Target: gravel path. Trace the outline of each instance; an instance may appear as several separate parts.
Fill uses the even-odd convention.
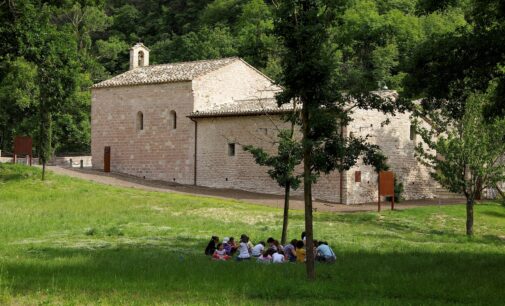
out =
[[[48,169],[55,173],[83,179],[113,186],[142,189],[143,190],[162,192],[168,192],[192,195],[206,196],[218,198],[231,199],[278,208],[282,208],[284,201],[283,196],[263,194],[238,190],[226,189],[219,189],[188,185],[184,185],[167,182],[148,180],[128,175],[113,173],[106,173],[96,170],[89,169],[67,168],[56,166],[49,166]],[[371,203],[355,205],[347,205],[331,203],[320,201],[313,201],[313,207],[315,211],[351,212],[366,211],[377,211],[377,203]],[[395,209],[402,209],[430,205],[442,205],[464,203],[464,199],[437,199],[433,200],[425,200],[405,201],[395,205]],[[303,199],[299,196],[295,196],[290,198],[290,209],[304,210],[304,205]],[[389,209],[389,203],[382,203],[384,209]]]

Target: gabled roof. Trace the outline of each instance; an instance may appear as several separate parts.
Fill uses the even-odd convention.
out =
[[[211,72],[236,61],[242,61],[237,57],[230,57],[232,58],[227,58],[211,60],[206,60],[165,64],[140,67],[133,69],[116,76],[109,79],[93,85],[92,88],[114,87],[134,85],[153,84],[187,81],[191,81],[197,77]]]

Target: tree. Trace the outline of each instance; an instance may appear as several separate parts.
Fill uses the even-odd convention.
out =
[[[354,166],[360,156],[365,157],[379,151],[379,147],[368,143],[365,137],[353,137],[346,135],[344,127],[352,120],[352,111],[357,108],[376,110],[393,115],[396,110],[405,110],[400,103],[394,101],[394,97],[380,92],[371,92],[370,84],[376,87],[376,82],[357,83],[348,81],[346,88],[340,80],[343,70],[352,65],[345,65],[346,59],[339,56],[344,48],[349,48],[349,43],[342,41],[337,44],[332,43],[332,33],[338,33],[338,25],[335,15],[346,7],[335,5],[334,1],[300,0],[280,2],[276,10],[275,31],[286,50],[280,55],[282,72],[279,81],[284,90],[276,96],[278,104],[295,103],[302,105],[301,117],[295,120],[301,126],[303,159],[303,178],[307,258],[306,263],[307,275],[310,280],[315,279],[315,272],[313,246],[312,185],[322,173],[327,174],[335,170],[342,172]],[[372,161],[383,161],[379,158],[364,158],[365,163]]]
[[[43,166],[42,179],[44,180],[46,163],[51,158],[54,146],[53,139],[53,117],[76,96],[77,90],[79,71],[76,38],[67,28],[59,28],[50,21],[52,13],[51,8],[46,5],[39,7],[30,4],[26,4],[23,9],[23,16],[17,22],[19,36],[23,43],[20,53],[37,67],[36,76],[39,99],[37,111],[38,134],[37,145],[37,151],[39,159]]]
[[[426,145],[418,144],[417,149],[420,159],[433,169],[431,176],[443,186],[453,192],[464,194],[466,198],[466,234],[469,236],[473,235],[473,223],[474,203],[477,195],[481,193],[484,188],[493,187],[498,183],[505,180],[505,164],[499,162],[505,154],[505,119],[496,118],[490,121],[486,120],[483,115],[483,109],[487,106],[495,93],[489,92],[483,94],[472,94],[467,99],[463,116],[459,119],[453,119],[449,103],[444,103],[436,113],[425,109],[421,106],[416,112],[417,117],[427,118],[431,125],[427,127],[421,125],[416,120],[419,133]]]
[[[449,7],[459,2],[469,2],[462,7],[466,9],[465,23],[460,25],[456,30],[434,35],[418,46],[413,54],[410,66],[407,72],[409,76],[406,80],[407,98],[416,97],[421,97],[433,104],[433,109],[445,100],[450,101],[452,109],[451,114],[454,118],[461,118],[465,113],[465,103],[470,95],[477,91],[486,92],[493,82],[496,86],[489,104],[485,107],[486,117],[505,116],[505,59],[505,3],[501,0],[477,0],[465,1],[447,0],[442,2],[442,8]],[[430,1],[423,1],[429,4]],[[437,5],[435,9],[440,9]]]
[[[281,240],[282,245],[286,244],[289,212],[289,203],[290,191],[291,189],[296,190],[300,184],[300,176],[295,173],[295,167],[301,163],[302,155],[302,148],[299,142],[294,137],[294,125],[293,123],[291,129],[280,130],[278,134],[277,155],[270,155],[261,148],[250,145],[244,146],[244,150],[250,152],[254,157],[257,164],[270,167],[270,168],[267,172],[272,179],[276,180],[279,186],[284,187],[284,203],[283,224]]]
[[[39,89],[37,83],[37,68],[33,63],[29,62],[22,57],[15,58],[17,59],[7,61],[3,64],[7,67],[2,67],[6,73],[0,84],[0,127],[1,131],[0,140],[0,148],[9,152],[12,148],[10,145],[15,135],[33,135],[33,132],[36,128],[32,119],[33,115],[33,111],[37,106],[39,94]]]

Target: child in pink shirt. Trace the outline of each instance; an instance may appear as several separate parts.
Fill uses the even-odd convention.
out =
[[[212,255],[213,260],[228,260],[231,258],[230,256],[226,254],[226,251],[222,243],[217,244],[217,248],[214,252],[213,257]]]

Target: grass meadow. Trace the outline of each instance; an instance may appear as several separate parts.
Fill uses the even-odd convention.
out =
[[[283,210],[229,200],[118,188],[52,174],[42,183],[39,169],[16,165],[0,164],[0,304],[15,305],[251,305],[451,305],[459,304],[500,305],[505,304],[505,207],[490,203],[478,205],[475,210],[475,237],[465,237],[465,209],[463,205],[425,207],[406,210],[362,213],[314,213],[316,238],[329,241],[337,255],[337,263],[330,265],[318,264],[316,282],[306,282],[304,264],[263,265],[252,262],[212,262],[202,253],[211,235],[238,237],[246,232],[253,241],[280,236]],[[298,238],[303,228],[303,211],[292,211],[290,215],[289,238]]]

